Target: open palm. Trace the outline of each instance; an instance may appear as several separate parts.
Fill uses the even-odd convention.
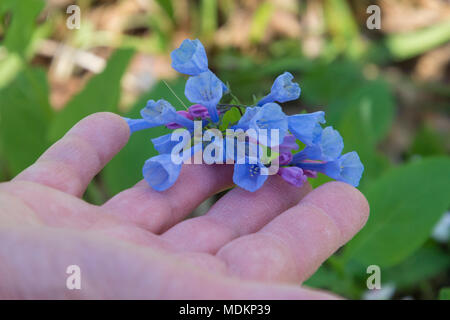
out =
[[[286,183],[279,176],[270,176],[266,184],[257,192],[251,193],[239,188],[229,191],[204,216],[183,220],[187,215],[208,197],[232,186],[232,168],[227,165],[185,165],[176,184],[165,192],[153,191],[143,180],[131,188],[120,193],[101,206],[92,205],[80,199],[90,181],[129,140],[129,128],[120,116],[109,113],[98,113],[83,119],[42,155],[38,161],[10,182],[0,184],[0,298],[126,298],[201,299],[308,299],[335,298],[334,295],[298,286],[305,280],[336,250],[354,236],[366,221],[369,211],[367,202],[360,192],[347,184],[336,182],[328,183],[312,191],[309,184],[299,189]],[[79,265],[83,282],[81,290],[68,290],[66,286],[66,270],[69,265]]]

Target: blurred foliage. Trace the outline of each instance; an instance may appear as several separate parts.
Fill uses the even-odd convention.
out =
[[[102,111],[117,112],[121,89],[120,87],[121,79],[132,56],[133,51],[129,49],[118,49],[109,60],[110,62],[102,73],[92,78],[82,91],[71,100],[56,116],[49,129],[49,137],[51,141],[55,141],[62,137],[74,124],[91,113]]]
[[[23,71],[6,87],[0,90],[0,108],[1,122],[0,127],[2,146],[9,170],[11,175],[15,175],[33,163],[37,158],[49,145],[46,138],[46,133],[53,117],[53,113],[48,100],[49,91],[45,73],[42,69],[31,68]]]
[[[9,23],[8,30],[3,39],[2,44],[10,53],[15,53],[25,57],[25,55],[35,29],[35,19],[43,7],[43,1],[24,1],[4,0],[0,6],[0,15],[3,15],[7,12],[13,12],[12,18]]]
[[[441,300],[450,300],[450,288],[444,288],[440,291],[439,298]]]
[[[425,246],[422,248],[418,249],[416,253],[395,266],[387,269],[383,274],[386,282],[389,283],[395,283],[398,288],[405,291],[410,290],[416,286],[419,283],[431,278],[438,276],[450,268],[450,256],[446,255],[443,250],[434,246]]]
[[[183,78],[174,78],[169,68],[168,54],[185,37],[198,37],[206,44],[211,67],[229,86],[242,103],[252,104],[256,97],[266,94],[276,76],[285,71],[292,71],[302,88],[301,100],[282,106],[289,112],[326,110],[327,122],[339,130],[344,138],[346,151],[357,150],[366,168],[360,187],[371,205],[371,215],[365,228],[346,246],[327,261],[306,283],[311,286],[330,289],[347,297],[361,298],[366,288],[367,266],[374,263],[382,268],[382,284],[394,284],[397,290],[396,297],[433,298],[449,299],[449,288],[440,289],[450,282],[449,243],[439,243],[431,237],[433,228],[450,204],[449,114],[450,108],[449,71],[449,4],[439,0],[426,0],[438,8],[432,18],[415,23],[408,12],[426,12],[428,6],[411,6],[405,1],[376,1],[382,8],[382,30],[369,30],[365,27],[366,7],[374,1],[325,0],[321,1],[268,1],[201,0],[79,1],[82,11],[82,27],[78,31],[65,28],[67,1],[1,0],[0,8],[0,181],[8,180],[35,161],[43,151],[80,119],[93,112],[110,111],[135,118],[148,99],[164,98],[181,108],[178,100],[162,79],[167,79],[169,85],[185,105]],[[97,204],[140,181],[143,162],[156,153],[149,140],[168,131],[163,127],[138,133],[90,184],[85,196],[88,201]],[[322,174],[312,182],[315,187],[329,180]],[[227,115],[231,123],[237,110],[232,108]]]
[[[448,178],[450,174],[450,158],[429,158],[411,163],[391,170],[369,185],[366,192],[366,196],[374,213],[362,231],[357,234],[345,247],[343,257],[346,261],[351,257],[362,263],[369,264],[375,260],[380,267],[389,267],[397,264],[406,258],[426,241],[432,230],[442,214],[448,207]],[[378,239],[383,239],[382,243]]]

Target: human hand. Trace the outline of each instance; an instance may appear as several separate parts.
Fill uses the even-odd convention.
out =
[[[271,176],[261,189],[253,193],[237,188],[228,192],[204,216],[183,220],[190,212],[206,199],[216,193],[232,186],[232,168],[227,165],[185,165],[176,184],[165,192],[154,191],[143,180],[131,188],[120,193],[101,206],[92,205],[80,199],[90,181],[126,143],[129,137],[128,125],[119,116],[108,113],[98,113],[83,119],[49,149],[31,166],[9,182],[0,184],[0,298],[66,298],[253,299],[309,299],[336,298],[332,294],[300,287],[300,283],[305,280],[336,250],[354,236],[364,224],[368,216],[369,208],[364,196],[356,189],[344,183],[330,182],[312,191],[308,184],[299,189],[286,183],[278,176]],[[82,290],[67,290],[66,285],[66,267],[77,264],[81,268]]]

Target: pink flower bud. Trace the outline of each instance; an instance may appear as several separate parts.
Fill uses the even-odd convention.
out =
[[[299,187],[303,185],[307,180],[307,178],[304,174],[302,169],[297,167],[281,167],[278,172],[278,176],[279,175],[286,181],[290,184]]]
[[[189,111],[190,115],[194,118],[198,118],[199,117],[203,119],[208,118],[209,118],[209,114],[207,108],[204,106],[200,104],[196,104],[189,107]]]
[[[287,152],[281,152],[279,158],[279,164],[282,165],[286,165],[290,163],[293,157],[292,153],[289,151]]]
[[[188,112],[184,110],[179,110],[181,111],[177,111],[177,113],[188,119],[192,120],[194,119],[192,115]],[[175,129],[182,128],[183,126],[179,124],[174,122],[169,122],[171,123],[167,123],[166,126],[169,129]]]

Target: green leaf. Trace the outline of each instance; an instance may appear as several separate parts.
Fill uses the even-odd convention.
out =
[[[379,141],[385,137],[391,127],[393,120],[395,107],[394,98],[389,86],[383,79],[368,81],[364,82],[360,87],[354,88],[346,99],[337,99],[330,103],[327,114],[327,121],[338,126],[340,130],[345,129],[339,127],[354,127],[359,123],[368,136],[367,138],[374,142]],[[356,133],[350,136],[357,141],[361,141],[360,135]],[[357,117],[351,117],[357,113]]]
[[[439,299],[442,300],[450,300],[450,287],[445,287],[447,288],[442,288],[439,293]]]
[[[323,265],[307,280],[305,281],[305,285],[317,288],[329,288],[335,285],[339,285],[341,284],[341,280],[339,277],[338,273],[335,272],[329,268],[324,265]]]
[[[360,292],[357,287],[355,287],[352,281],[344,275],[338,272],[331,268],[326,264],[324,264],[308,279],[304,283],[306,286],[328,290],[340,295],[351,298],[355,298],[359,296]]]
[[[416,135],[410,150],[409,153],[411,156],[416,155],[426,156],[439,155],[444,155],[446,152],[445,147],[444,138],[440,136],[436,130],[432,128],[427,126],[423,126]]]
[[[21,1],[7,0],[3,0],[0,4],[0,20],[3,20],[3,16],[7,13],[11,13],[11,19],[6,27],[4,37],[0,43],[0,47],[4,46],[6,55],[2,54],[0,58],[0,88],[2,88],[12,81],[25,66],[25,60],[31,58],[34,38],[39,32],[35,22],[36,18],[43,7],[44,2],[40,0]],[[3,33],[0,26],[0,34]]]
[[[343,256],[345,260],[351,258],[364,264],[376,264],[382,267],[394,266],[404,260],[423,244],[430,235],[433,227],[450,204],[450,191],[448,187],[448,178],[450,174],[450,159],[446,157],[438,157],[425,159],[396,168],[387,173],[377,180],[367,189],[366,196],[371,207],[371,215],[366,225],[358,235],[347,245]]]
[[[312,188],[316,188],[321,185],[331,181],[333,181],[335,180],[323,174],[319,173],[318,173],[316,178],[309,178],[308,180],[312,187]]]
[[[44,6],[44,2],[40,0],[30,0],[26,1],[6,1],[3,5],[2,10],[10,10],[12,13],[12,20],[7,30],[3,44],[10,52],[14,52],[24,56],[29,45],[34,31],[36,18]]]
[[[172,2],[171,0],[156,0],[156,1],[166,13],[170,18],[173,22],[176,22],[174,15],[174,11],[173,7]]]
[[[48,147],[47,136],[47,129],[53,114],[48,100],[49,90],[45,72],[39,69],[26,69],[18,75],[16,79],[0,91],[0,138],[4,157],[6,158],[7,165],[11,174],[15,175],[33,163],[44,150]]]
[[[326,0],[324,3],[324,8],[325,18],[329,33],[331,34],[334,47],[341,51],[347,50],[348,53],[361,53],[362,47],[362,43],[359,36],[358,26],[349,4],[346,0]]]
[[[261,144],[259,146],[261,149],[261,153],[262,153],[260,157],[262,163],[264,164],[268,164],[273,160],[279,157],[280,153],[278,152],[276,152],[269,147],[268,147]]]
[[[358,32],[358,27],[355,21],[348,3],[344,0],[326,0],[324,6],[325,16],[327,20],[328,28],[333,36],[339,36],[345,38],[349,38],[357,36]]]
[[[158,127],[133,133],[128,143],[110,163],[105,168],[102,172],[102,177],[106,184],[106,188],[110,195],[115,194],[132,186],[142,179],[142,168],[146,160],[151,157],[156,155],[157,153],[152,144],[151,139],[171,132],[165,127]],[[131,118],[140,118],[139,112],[145,105],[148,99],[152,99],[156,100],[164,98],[179,109],[184,109],[179,101],[167,87],[163,82],[159,82],[146,94],[142,96],[125,116]],[[184,104],[188,104],[188,100],[183,96],[185,81],[182,79],[168,84],[180,99],[182,99]]]
[[[425,247],[420,249],[404,261],[398,265],[383,271],[382,275],[383,283],[387,283],[389,282],[394,283],[398,289],[410,288],[417,285],[421,281],[434,277],[440,273],[444,272],[450,268],[450,256],[438,248],[434,247]]]
[[[309,104],[321,105],[326,106],[332,103],[336,103],[341,100],[344,101],[358,88],[365,84],[365,80],[360,70],[362,66],[352,61],[346,60],[338,60],[332,63],[322,63],[315,65],[309,70],[305,72],[301,80],[302,92],[301,98],[305,100]]]
[[[89,183],[89,184],[87,188],[83,197],[86,201],[92,204],[96,205],[100,205],[104,203],[106,199],[104,199],[104,196],[100,187],[97,182],[94,180]]]
[[[4,87],[13,80],[24,67],[25,63],[18,53],[14,53],[12,54],[8,54],[5,58],[0,60],[0,73],[2,76],[0,79],[0,89]]]
[[[222,124],[221,124],[219,129],[222,131],[222,130],[226,130],[229,126],[231,124],[238,122],[241,117],[241,113],[239,111],[236,107],[233,107],[225,113],[222,119]]]
[[[216,31],[218,22],[217,23],[218,15],[217,0],[201,0],[201,25],[203,36],[208,37],[213,36],[215,31]]]
[[[419,55],[443,44],[447,43],[450,39],[450,21],[446,20],[445,21],[423,29],[405,33],[393,34],[387,37],[385,44],[390,53],[395,60],[407,59]]]
[[[384,138],[392,126],[394,115],[395,106],[393,96],[387,83],[380,79],[372,81],[365,81],[360,84],[355,84],[355,88],[348,94],[341,99],[336,97],[334,101],[330,103],[326,117],[327,121],[327,125],[332,125],[339,131],[343,138],[345,146],[344,152],[357,151],[365,168],[360,188],[364,189],[372,180],[380,176],[383,171],[389,167],[389,162],[386,157],[376,151],[377,142]]]
[[[250,40],[256,43],[260,42],[263,38],[271,18],[274,11],[273,3],[266,1],[259,6],[256,10],[252,18],[250,29]]]
[[[0,139],[0,182],[8,180],[8,175],[7,168],[6,166],[4,153],[2,143],[2,139]],[[0,126],[1,124],[1,115],[0,117]]]
[[[57,115],[50,129],[49,136],[51,141],[55,141],[60,138],[77,122],[83,118],[93,113],[102,111],[117,112],[121,89],[121,80],[130,60],[133,55],[133,51],[129,49],[118,49],[108,61],[108,65],[102,73],[93,77],[82,91],[73,98]]]

